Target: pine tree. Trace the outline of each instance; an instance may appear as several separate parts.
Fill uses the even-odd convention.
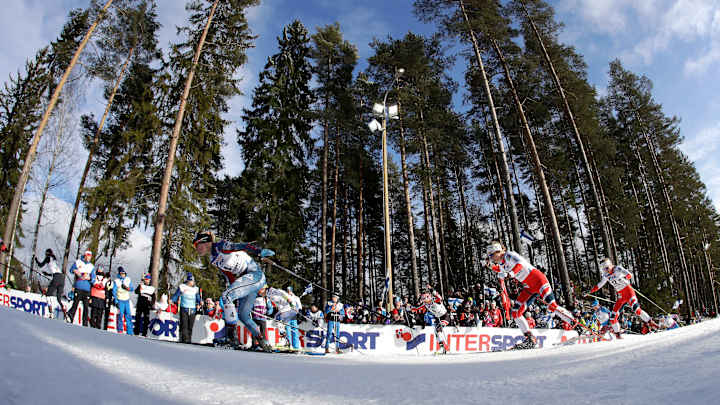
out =
[[[260,85],[255,89],[251,108],[244,110],[243,118],[247,128],[238,131],[238,142],[242,149],[245,166],[240,183],[242,190],[240,197],[244,202],[247,223],[236,231],[243,240],[258,240],[277,251],[279,260],[295,267],[303,256],[302,247],[307,225],[304,195],[307,190],[310,174],[309,163],[313,142],[310,132],[316,116],[310,108],[316,100],[310,86],[312,75],[310,40],[307,30],[298,20],[283,28],[282,36],[278,38],[279,51],[269,58],[259,78]]]

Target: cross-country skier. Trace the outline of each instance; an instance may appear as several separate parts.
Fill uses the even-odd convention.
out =
[[[287,341],[288,349],[293,350],[298,350],[300,346],[297,324],[297,316],[301,308],[301,305],[298,297],[286,291],[274,288],[268,288],[266,292],[266,296],[277,310],[275,318],[286,325],[285,336]]]
[[[447,315],[447,310],[443,304],[442,296],[429,285],[426,285],[426,291],[421,296],[421,301],[418,306],[411,309],[412,312],[424,312],[431,317],[437,340],[442,348],[444,353],[446,352],[445,341],[443,330],[443,326],[445,326],[449,323],[443,318]]]
[[[265,284],[266,280],[263,270],[248,254],[249,253],[265,258],[274,256],[274,252],[268,249],[262,249],[250,243],[235,243],[223,240],[215,242],[215,236],[211,232],[205,231],[197,234],[192,242],[199,256],[210,255],[210,263],[218,268],[225,279],[228,287],[222,294],[222,298],[224,306],[224,318],[228,327],[226,328],[228,340],[231,346],[238,348],[237,326],[238,319],[243,323],[266,351],[270,351],[271,347],[252,318],[251,313],[257,293]]]
[[[46,291],[46,297],[55,297],[57,304],[56,308],[61,309],[64,314],[65,309],[63,308],[61,298],[64,291],[64,281],[65,279],[64,274],[57,263],[56,257],[51,249],[46,249],[44,261],[40,262],[36,257],[35,261],[39,268],[41,268],[47,264],[50,271],[42,271],[42,273],[52,277],[51,281]]]
[[[538,294],[545,303],[550,313],[571,325],[581,334],[583,331],[569,311],[557,304],[551,287],[545,275],[537,269],[526,259],[517,253],[506,249],[499,241],[492,241],[487,249],[491,269],[498,273],[498,279],[503,280],[507,277],[515,278],[523,287],[514,303],[511,316],[525,336],[525,340],[515,347],[522,348],[534,348],[537,340],[530,330],[523,314],[525,312],[527,303],[533,295]]]
[[[610,321],[611,311],[607,308],[601,305],[597,299],[592,302],[593,313],[593,317],[597,324],[600,336],[608,332],[611,327],[609,323]]]
[[[645,311],[641,309],[635,292],[631,285],[632,274],[620,265],[614,265],[610,258],[605,258],[601,264],[601,280],[591,289],[590,293],[594,293],[600,289],[609,281],[616,291],[619,296],[618,300],[614,304],[610,319],[610,323],[617,338],[621,338],[620,333],[620,327],[618,320],[621,311],[624,305],[628,304],[631,308],[633,312],[641,318],[643,322],[656,329],[659,327]]]

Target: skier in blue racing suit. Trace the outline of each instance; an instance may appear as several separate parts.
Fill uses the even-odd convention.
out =
[[[224,306],[224,318],[226,325],[226,333],[230,345],[236,348],[238,347],[237,324],[238,318],[245,326],[265,351],[269,351],[271,347],[252,318],[251,313],[257,293],[266,283],[266,279],[261,267],[252,259],[248,253],[256,255],[262,259],[274,256],[274,251],[267,249],[262,249],[250,243],[235,243],[223,240],[215,241],[215,236],[210,232],[201,232],[193,239],[193,244],[199,256],[209,255],[211,264],[217,267],[225,278],[228,286],[221,296]]]

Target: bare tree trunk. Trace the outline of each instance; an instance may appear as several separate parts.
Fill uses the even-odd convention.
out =
[[[523,1],[521,0],[520,3],[539,44],[556,88],[563,102],[563,107],[566,117],[570,124],[580,153],[585,171],[588,178],[593,197],[595,208],[599,219],[602,237],[605,250],[609,257],[614,261],[616,260],[610,241],[608,233],[606,219],[604,215],[601,202],[593,176],[591,167],[587,157],[585,147],[563,88],[540,34]]]
[[[206,25],[198,43],[190,70],[186,81],[171,138],[166,166],[160,193],[160,199],[157,214],[155,220],[155,226],[156,230],[153,241],[151,261],[150,265],[151,269],[152,285],[157,288],[158,284],[158,274],[161,251],[161,247],[163,239],[163,231],[165,220],[170,182],[174,165],[176,149],[181,129],[188,97],[199,59],[205,40],[213,19],[219,0],[215,0],[210,11]]]
[[[339,176],[340,156],[340,150],[339,133],[335,143],[336,146],[335,155],[336,153],[335,166],[334,189],[333,202],[332,229],[331,234],[331,254],[330,277],[331,290],[336,291],[335,275],[336,271],[336,248],[335,244],[336,242],[337,220],[337,208]]]
[[[429,209],[431,217],[432,229],[434,243],[435,263],[436,261],[438,281],[440,285],[440,291],[444,291],[444,287],[442,275],[441,249],[440,244],[440,238],[438,229],[436,208],[435,206],[431,166],[429,156],[428,145],[426,136],[423,133],[423,151],[425,159],[424,161],[430,206]]]
[[[36,131],[24,160],[23,170],[16,186],[11,204],[8,212],[8,216],[3,235],[3,240],[14,240],[15,227],[20,207],[20,201],[25,190],[40,139],[56,104],[60,94],[67,80],[78,60],[83,50],[100,21],[104,18],[106,12],[114,0],[108,0],[100,12],[97,19],[89,28],[74,54],[60,81],[54,90],[47,108]],[[0,263],[6,265],[5,279],[7,280],[9,275],[9,265],[10,261],[5,253],[0,253]]]
[[[415,298],[417,300],[420,296],[420,279],[417,262],[414,229],[414,217],[412,210],[409,179],[406,158],[406,153],[404,131],[402,118],[400,118],[400,137],[399,141],[401,156],[401,165],[403,180],[403,187],[406,205],[406,212],[408,220],[409,236],[409,247],[411,255],[411,265]]]
[[[342,264],[341,262],[342,270],[342,294],[347,296],[348,292],[348,273],[347,269],[348,265],[347,257],[348,231],[349,226],[348,197],[348,186],[343,182],[344,187],[343,216],[343,232],[342,239],[343,237],[342,259]]]
[[[480,70],[493,122],[494,134],[499,150],[503,178],[504,188],[509,203],[512,237],[511,243],[514,251],[521,252],[518,219],[516,206],[509,171],[504,145],[502,139],[501,131],[495,108],[494,100],[491,91],[489,83],[482,59],[479,45],[466,13],[463,0],[458,0],[463,16],[465,23],[469,33],[477,63]]]
[[[358,282],[358,291],[360,302],[365,304],[364,293],[364,285],[365,272],[363,266],[363,259],[364,255],[363,246],[363,236],[364,232],[363,221],[363,197],[364,186],[363,165],[363,157],[361,152],[360,161],[360,168],[359,172],[360,176],[359,187],[358,208],[357,219],[358,223],[357,246],[357,262],[358,272],[357,276]]]
[[[324,124],[323,139],[322,183],[322,187],[321,228],[321,284],[323,288],[322,295],[323,302],[327,302],[327,265],[327,210],[328,164],[329,134],[329,123],[326,117]],[[326,96],[325,105],[326,113],[329,104]]]
[[[429,218],[429,211],[428,207],[429,203],[428,193],[425,180],[421,181],[421,185],[423,192],[424,225],[425,231],[425,241],[426,259],[428,271],[428,284],[433,285],[433,262],[431,258],[431,249],[434,249],[434,243],[432,246],[433,241],[431,237],[431,222]],[[421,158],[424,168],[424,158]]]
[[[472,239],[470,229],[470,224],[468,218],[468,211],[465,197],[463,177],[465,177],[460,175],[461,168],[456,167],[455,175],[458,188],[463,218],[464,234],[463,243],[468,243],[467,256],[469,256],[470,266],[474,274],[476,269],[475,254],[473,247]],[[467,287],[470,287],[470,282],[467,270],[464,275],[465,283]]]
[[[36,252],[38,239],[45,205],[51,184],[51,180],[56,167],[58,157],[62,151],[60,144],[64,134],[65,126],[65,122],[67,111],[63,104],[61,107],[61,115],[58,126],[51,161],[42,191],[41,196],[41,201],[38,210],[38,215],[33,234],[33,238],[31,250],[32,255],[34,258]],[[30,278],[33,279],[33,273],[35,264],[35,260],[30,260]]]

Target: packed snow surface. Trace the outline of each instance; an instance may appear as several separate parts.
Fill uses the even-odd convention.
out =
[[[250,353],[163,342],[109,333],[40,318],[15,310],[0,307],[0,338],[5,349],[4,362],[0,376],[0,404],[199,404],[361,404],[416,404],[421,403],[472,404],[714,404],[720,397],[720,319],[647,336],[627,335],[624,340],[534,350],[425,357],[401,356],[373,356],[356,352],[340,355],[314,356]]]

